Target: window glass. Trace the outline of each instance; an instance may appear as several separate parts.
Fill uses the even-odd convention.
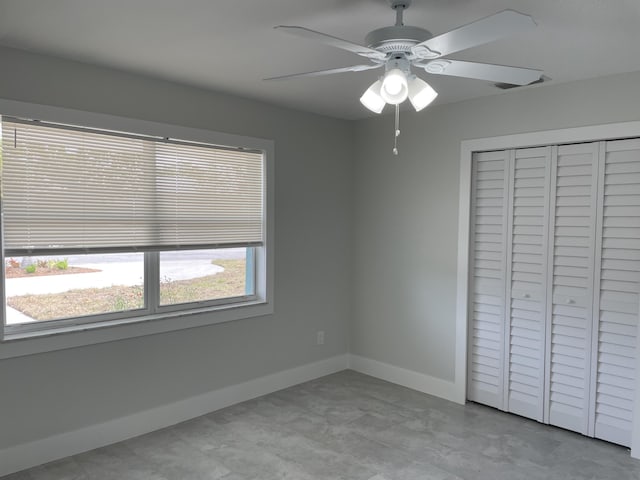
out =
[[[216,249],[160,252],[160,305],[164,306],[177,304],[230,298],[253,294],[253,280],[254,270],[252,262],[253,248],[227,248],[223,249]]]
[[[144,253],[127,253],[125,254],[102,254],[55,256],[10,257],[5,259],[6,323],[11,325],[111,313],[139,309],[144,307]]]

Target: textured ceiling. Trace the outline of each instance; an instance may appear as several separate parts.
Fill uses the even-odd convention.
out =
[[[276,25],[300,25],[359,43],[371,29],[393,24],[395,16],[385,0],[231,0],[224,2],[209,0],[0,0],[0,45],[111,67],[335,117],[353,119],[372,115],[357,102],[362,92],[379,74],[377,70],[264,83],[261,78],[362,63],[360,56],[290,36],[271,28]],[[406,24],[424,27],[436,35],[507,8],[513,9],[533,16],[538,25],[536,29],[450,56],[451,58],[543,69],[551,84],[640,70],[640,0],[415,0],[404,16]],[[500,93],[499,89],[486,81],[421,74],[440,94],[436,102],[440,104]]]

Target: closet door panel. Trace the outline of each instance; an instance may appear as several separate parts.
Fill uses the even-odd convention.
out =
[[[550,147],[518,149],[514,152],[510,175],[513,186],[509,213],[510,221],[508,230],[510,236],[508,273],[510,273],[508,316],[509,321],[505,339],[508,351],[505,383],[508,387],[505,393],[508,411],[540,421],[543,419],[544,383],[544,323],[546,290],[545,285],[547,265],[546,251],[549,199]]]
[[[547,316],[547,361],[548,381],[546,385],[545,422],[588,435],[589,416],[592,327],[592,302],[595,229],[597,198],[598,143],[554,147],[552,166],[551,227],[549,246],[549,268]]]
[[[597,353],[592,363],[595,410],[594,415],[594,435],[599,438],[627,446],[631,444],[632,416],[636,374],[635,370],[640,288],[640,140],[608,141],[603,151],[604,161],[600,168],[600,188],[603,194],[599,208],[600,217],[596,264],[600,266],[596,286],[599,293],[594,302],[596,336],[592,347]]]
[[[506,221],[508,190],[508,161],[506,152],[485,152],[474,154],[472,177],[470,264],[470,289],[468,377],[468,399],[498,408],[503,409],[504,373],[504,346],[503,342],[505,317]]]
[[[640,139],[633,139],[481,153],[474,154],[471,205],[468,395],[469,399],[546,423],[630,447],[631,442],[640,322]]]

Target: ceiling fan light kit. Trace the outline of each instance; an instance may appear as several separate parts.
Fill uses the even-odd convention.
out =
[[[360,98],[360,102],[368,109],[375,113],[381,113],[386,104],[385,100],[381,96],[382,80],[377,80],[368,88]]]
[[[428,83],[414,75],[409,84],[409,93],[408,91],[409,100],[416,112],[421,111],[434,101],[438,94]]]
[[[415,75],[407,75],[399,69],[389,71],[381,80],[378,80],[371,85],[360,98],[360,101],[366,108],[375,113],[381,113],[386,104],[396,105],[405,101],[408,97],[411,104],[417,112],[427,107],[437,97],[438,93],[426,82]]]
[[[347,72],[355,72],[385,67],[385,74],[370,86],[360,98],[360,102],[373,113],[381,113],[386,104],[394,105],[396,114],[395,139],[399,134],[399,105],[408,98],[414,109],[420,111],[430,104],[439,95],[429,84],[412,73],[411,68],[422,69],[426,74],[451,76],[478,79],[502,84],[525,85],[538,82],[543,74],[541,70],[455,60],[441,57],[476,46],[488,43],[536,26],[530,16],[511,10],[505,10],[434,37],[428,30],[418,27],[404,25],[403,13],[412,4],[411,0],[387,0],[391,7],[396,13],[395,25],[374,30],[365,37],[366,46],[358,44],[300,26],[279,26],[275,28],[300,37],[317,40],[334,47],[349,51],[369,60],[369,64],[274,77],[265,80],[278,80],[287,78],[319,76]],[[397,155],[397,147],[392,151]]]

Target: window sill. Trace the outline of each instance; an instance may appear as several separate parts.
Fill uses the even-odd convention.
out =
[[[252,300],[247,302],[171,312],[90,324],[85,324],[47,329],[34,332],[6,333],[0,344],[0,359],[4,359],[101,343],[210,325],[271,314],[273,313],[273,304],[260,300]]]

